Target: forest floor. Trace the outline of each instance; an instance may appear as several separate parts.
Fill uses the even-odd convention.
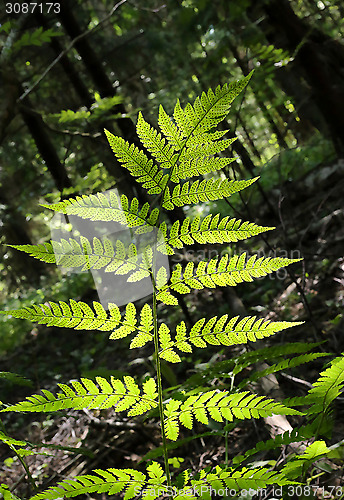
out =
[[[306,321],[302,327],[291,329],[263,342],[267,345],[288,342],[325,342],[318,347],[331,355],[277,376],[280,391],[286,397],[306,394],[325,362],[344,351],[344,256],[344,208],[343,203],[344,181],[344,161],[336,164],[316,167],[296,183],[287,183],[272,193],[272,203],[276,210],[273,217],[263,205],[250,209],[256,215],[255,222],[262,225],[276,225],[277,230],[268,234],[262,250],[267,254],[305,258],[297,273],[280,275],[278,280],[264,279],[255,284],[241,285],[235,292],[234,299],[245,289],[244,306],[251,314],[258,314],[273,320]],[[32,443],[48,443],[61,449],[45,448],[40,450],[43,454],[25,457],[31,472],[37,483],[47,487],[65,478],[88,472],[97,468],[120,467],[136,467],[146,453],[160,445],[159,429],[152,419],[142,420],[125,418],[110,410],[96,411],[83,410],[79,412],[61,412],[53,418],[50,414],[12,415],[4,419],[7,432],[15,438],[28,440]],[[126,342],[113,344],[101,334],[79,333],[52,328],[35,327],[28,341],[9,356],[2,360],[2,369],[23,374],[33,381],[33,388],[6,385],[2,398],[5,402],[21,399],[43,387],[55,391],[56,383],[67,381],[81,376],[135,374],[142,376],[150,370],[149,352],[128,351]],[[225,455],[223,435],[185,442],[175,455],[185,457],[185,464],[195,471],[208,466],[223,463]],[[234,426],[229,437],[229,458],[243,453],[255,443],[270,437],[270,430],[266,422],[262,421],[245,421]],[[3,466],[0,472],[0,481],[24,496],[29,494],[24,471],[18,460],[12,460],[9,448],[2,444],[0,450]],[[344,438],[344,396],[336,401],[335,413],[336,424],[329,442],[336,443]],[[322,483],[343,485],[341,464],[323,464],[324,477],[317,480]],[[205,294],[201,303],[202,316],[214,315],[214,304],[226,298],[220,291],[218,295]],[[191,315],[197,316],[201,294],[197,293],[187,304]],[[225,358],[229,354],[223,351],[216,355],[216,350],[206,351],[199,356],[198,361],[209,362],[209,354]],[[187,374],[178,367],[173,375],[180,380]],[[110,498],[105,494],[93,496],[103,500]],[[298,426],[297,419],[290,419],[290,425]],[[201,425],[197,431],[205,432]],[[264,461],[265,454],[258,457]]]

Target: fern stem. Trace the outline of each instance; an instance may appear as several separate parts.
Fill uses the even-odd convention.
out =
[[[167,480],[167,485],[171,487],[171,480],[168,461],[167,441],[165,433],[164,423],[163,400],[162,387],[161,366],[161,362],[159,356],[159,346],[157,314],[157,308],[156,289],[154,283],[153,296],[153,310],[154,332],[154,345],[156,362],[157,384],[158,390],[159,412],[160,421],[161,429],[161,433],[163,445],[163,451],[165,468],[165,472]]]
[[[15,446],[10,444],[8,444],[9,447],[14,453],[22,465],[27,475],[29,482],[31,485],[34,491],[37,492],[38,488],[33,477],[30,472],[28,467],[25,461],[22,457],[17,451]],[[4,434],[8,435],[4,424],[1,419],[0,422],[0,427],[4,433]]]

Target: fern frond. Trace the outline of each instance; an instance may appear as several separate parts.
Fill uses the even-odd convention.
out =
[[[165,417],[164,424],[167,437],[172,440],[176,440],[179,435],[179,423],[189,429],[193,429],[193,421],[194,419],[201,423],[207,425],[209,421],[209,417],[219,422],[223,422],[225,420],[232,421],[236,418],[241,419],[257,418],[271,416],[272,414],[291,415],[301,415],[298,411],[287,407],[280,403],[262,396],[257,396],[247,391],[239,393],[231,394],[227,391],[220,391],[215,390],[190,396],[183,402],[173,399],[167,403],[164,412]]]
[[[231,258],[226,254],[221,259],[215,258],[208,262],[204,261],[199,262],[196,268],[193,262],[189,262],[186,266],[184,270],[180,264],[176,265],[172,273],[170,284],[164,286],[157,294],[157,299],[163,301],[166,305],[170,295],[169,290],[184,294],[188,293],[193,289],[202,289],[205,287],[215,288],[217,286],[235,286],[239,283],[246,281],[251,281],[255,278],[264,276],[283,267],[284,267],[303,259],[296,259],[263,257],[259,258],[255,255],[246,260],[246,252],[240,255],[236,255]]]
[[[114,468],[103,470],[99,469],[95,470],[90,474],[79,476],[61,482],[56,485],[49,488],[41,493],[35,495],[29,500],[57,500],[63,498],[70,498],[84,494],[97,493],[106,493],[111,496],[120,493],[125,493],[124,500],[129,500],[137,496],[137,491],[142,491],[144,487],[148,487],[153,491],[168,491],[165,484],[166,478],[161,466],[156,462],[152,462],[147,468],[147,474],[131,469],[114,469]],[[152,494],[148,497],[153,500],[157,497]]]
[[[129,276],[128,281],[138,281],[146,277],[150,276],[150,269],[152,262],[152,258],[147,260],[146,256],[152,253],[151,247],[146,248],[143,253],[139,255],[136,247],[132,242],[127,248],[120,240],[116,240],[115,248],[110,240],[105,237],[102,241],[98,238],[94,237],[91,244],[87,238],[80,236],[80,242],[70,237],[69,240],[63,239],[42,245],[8,245],[14,248],[29,254],[41,261],[51,263],[70,268],[79,268],[83,271],[90,269],[98,270],[103,268],[106,273],[113,272],[118,275],[124,275],[135,271],[135,276]]]
[[[312,343],[293,342],[295,343],[287,343],[266,347],[249,352],[245,352],[236,358],[236,365],[232,374],[236,375],[249,366],[259,362],[270,362],[279,358],[284,358],[285,356],[305,353],[319,346],[322,342]]]
[[[145,147],[154,157],[160,164],[160,168],[170,168],[174,166],[177,156],[175,153],[175,148],[164,139],[161,134],[156,131],[150,124],[145,121],[141,112],[139,112],[138,119],[136,129],[139,137],[142,143]]]
[[[232,490],[239,492],[241,490],[248,492],[264,488],[269,485],[277,484],[280,486],[296,483],[286,477],[283,473],[269,470],[263,467],[252,469],[243,468],[239,471],[231,468],[224,470],[217,465],[214,470],[208,473],[202,470],[199,475],[199,480],[191,479],[191,486],[189,489],[187,484],[182,487],[185,492],[185,496],[179,497],[186,500],[195,491],[201,499],[211,500],[213,494],[217,492],[221,495],[221,492]]]
[[[6,444],[11,447],[12,446],[26,446],[28,443],[26,441],[18,440],[9,436],[3,432],[1,430],[0,432],[0,441]]]
[[[178,100],[174,110],[174,117],[180,131],[186,138],[206,132],[217,126],[227,115],[229,106],[235,98],[243,89],[247,84],[252,75],[252,71],[248,76],[237,82],[216,87],[215,92],[210,88],[207,93],[203,92],[201,96],[196,98],[193,104],[188,103],[183,111]]]
[[[190,160],[179,163],[174,166],[173,172],[171,178],[171,182],[177,183],[182,180],[202,175],[222,169],[226,166],[236,160],[232,157],[206,157],[204,158],[190,159]]]
[[[295,479],[303,475],[314,462],[327,455],[331,451],[327,447],[324,441],[318,441],[314,442],[308,446],[303,454],[294,456],[280,471],[284,476],[291,479]]]
[[[6,245],[17,250],[22,251],[39,260],[46,263],[56,263],[56,259],[52,244],[48,242],[43,244],[33,245],[29,244],[19,245]]]
[[[137,182],[141,183],[144,188],[148,190],[148,194],[160,194],[164,189],[168,179],[168,175],[163,173],[153,161],[146,156],[143,151],[139,150],[134,144],[130,144],[121,137],[112,135],[109,131],[104,130],[112,150],[117,158],[122,164],[126,168],[128,169],[132,176],[136,178]]]
[[[283,370],[287,370],[294,367],[299,366],[302,364],[308,363],[312,361],[321,357],[328,356],[330,353],[308,353],[290,359],[286,359],[263,370],[257,371],[245,380],[241,381],[237,388],[239,390],[245,387],[248,383],[256,381],[271,374],[277,373]]]
[[[192,346],[204,348],[208,345],[221,345],[230,346],[245,343],[268,337],[288,328],[302,324],[302,322],[272,322],[248,316],[239,321],[239,316],[233,317],[228,322],[228,315],[226,314],[219,318],[216,316],[207,321],[203,318],[197,321],[188,334],[184,320],[177,325],[175,338],[173,342],[167,325],[162,324],[160,329],[164,326],[164,336],[162,337],[159,330],[160,349],[159,356],[162,358],[172,362],[177,362],[181,361],[179,356],[174,349],[176,348],[183,352],[192,353]]]
[[[134,232],[147,232],[152,231],[155,226],[159,216],[159,208],[154,208],[149,214],[150,206],[148,202],[143,205],[139,210],[139,203],[137,198],[133,198],[130,203],[125,195],[118,196],[114,190],[107,193],[100,193],[96,194],[79,196],[74,199],[68,199],[55,204],[42,204],[41,206],[48,208],[54,211],[63,213],[67,215],[74,215],[84,219],[95,221],[113,222],[117,222],[130,228],[137,227],[141,229]]]
[[[330,367],[320,373],[318,380],[313,385],[303,403],[312,404],[311,413],[321,413],[326,412],[331,404],[340,394],[344,386],[344,356],[341,356],[334,359],[331,363]]]
[[[24,401],[9,406],[1,410],[3,412],[13,411],[18,412],[46,412],[57,411],[67,409],[103,409],[113,407],[116,412],[128,410],[128,416],[134,416],[141,415],[147,411],[157,406],[157,396],[155,380],[151,378],[144,382],[142,388],[142,392],[132,377],[128,376],[124,376],[124,382],[111,376],[111,382],[101,377],[96,377],[97,385],[90,379],[83,378],[78,381],[71,381],[71,386],[64,384],[58,384],[62,392],[54,396],[49,390],[42,390],[42,395],[38,394],[30,396]]]
[[[0,487],[0,494],[2,494],[2,498],[4,498],[4,500],[21,500],[20,498],[15,495],[10,491],[8,486],[4,484],[1,484]]]
[[[181,225],[179,220],[174,222],[168,233],[167,226],[164,221],[159,227],[159,241],[157,247],[159,252],[170,255],[174,254],[173,248],[181,249],[186,245],[192,245],[196,242],[200,244],[213,243],[226,243],[235,242],[255,236],[261,233],[274,229],[273,227],[264,227],[248,222],[226,216],[220,220],[220,214],[214,215],[210,214],[202,220],[198,215],[193,219],[186,217]]]
[[[93,302],[94,311],[87,303],[80,301],[75,301],[71,299],[69,303],[61,301],[58,303],[50,301],[46,303],[9,311],[0,311],[1,314],[7,314],[13,317],[51,326],[66,328],[72,328],[76,330],[85,330],[112,331],[109,338],[115,340],[125,337],[136,331],[138,332],[134,339],[132,340],[131,347],[140,347],[152,339],[151,331],[153,328],[153,316],[151,308],[148,304],[144,305],[141,311],[139,324],[137,324],[136,309],[133,303],[128,302],[123,319],[117,305],[110,303],[108,304],[109,316],[104,308],[99,302]]]
[[[218,200],[229,196],[244,189],[256,181],[258,177],[251,179],[238,181],[226,179],[222,180],[220,179],[198,180],[190,184],[187,180],[183,185],[177,184],[174,188],[172,194],[171,193],[169,187],[167,186],[164,192],[162,207],[168,210],[173,210],[175,206],[181,207],[187,204],[193,204],[201,202]]]
[[[210,141],[203,144],[194,144],[184,149],[180,155],[179,158],[180,163],[189,162],[187,161],[195,160],[208,157],[215,154],[226,150],[235,140],[235,138],[232,138],[219,141]]]
[[[265,362],[280,358],[288,355],[307,352],[321,344],[319,343],[301,343],[297,342],[272,346],[242,353],[238,356],[218,362],[210,366],[206,366],[195,373],[190,377],[186,381],[183,385],[189,389],[196,388],[202,385],[205,380],[216,378],[231,378],[250,366],[258,362]],[[283,402],[285,406],[289,406],[284,400]]]
[[[304,426],[299,429],[293,429],[291,432],[287,431],[282,434],[278,434],[273,438],[266,441],[261,441],[257,443],[255,447],[251,449],[246,451],[244,455],[239,455],[233,458],[233,465],[237,465],[241,463],[248,458],[258,453],[279,448],[283,446],[287,446],[293,443],[302,442],[312,437],[307,430],[311,427]]]

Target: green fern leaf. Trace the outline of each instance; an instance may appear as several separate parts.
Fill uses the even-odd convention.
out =
[[[297,342],[277,345],[271,347],[258,349],[253,351],[245,352],[237,356],[229,358],[211,365],[203,367],[186,380],[184,386],[189,389],[197,388],[203,384],[204,380],[210,380],[215,378],[230,379],[248,367],[258,362],[264,362],[279,358],[283,358],[288,355],[307,352],[318,346],[322,343],[301,343]],[[294,406],[284,401],[285,406]]]
[[[144,383],[142,393],[132,377],[124,376],[124,383],[120,380],[111,377],[111,383],[104,378],[100,377],[96,377],[97,386],[91,379],[82,378],[80,382],[76,381],[71,381],[71,387],[65,384],[58,384],[62,392],[54,396],[50,391],[42,390],[43,395],[35,395],[29,396],[26,400],[7,407],[1,410],[3,412],[13,411],[18,412],[46,412],[57,411],[67,409],[74,409],[78,410],[86,408],[91,409],[103,409],[113,407],[117,413],[128,409],[128,416],[135,416],[140,415],[157,406],[157,393],[154,379],[151,379]]]
[[[262,257],[257,259],[257,256],[252,256],[246,261],[246,252],[240,256],[236,255],[231,258],[226,254],[220,259],[213,259],[209,262],[205,261],[201,261],[194,270],[194,263],[189,262],[184,270],[180,264],[176,265],[170,280],[170,284],[162,288],[157,295],[157,299],[161,300],[161,294],[171,290],[183,294],[188,293],[193,289],[202,289],[205,287],[215,288],[217,286],[235,286],[239,283],[246,281],[253,281],[253,278],[261,277],[286,266],[303,259],[297,259]]]
[[[154,157],[160,164],[160,168],[173,168],[175,162],[177,157],[174,147],[166,142],[162,135],[155,130],[150,124],[145,121],[140,111],[138,118],[137,126],[136,129],[139,137],[142,143],[146,148]]]
[[[12,248],[22,251],[39,260],[46,263],[56,263],[55,254],[51,243],[47,242],[45,244],[33,245],[28,244],[22,245],[6,245]]]
[[[173,254],[173,248],[181,249],[186,245],[192,245],[196,242],[200,244],[215,243],[226,243],[235,242],[252,237],[264,232],[274,229],[273,227],[264,227],[248,222],[242,222],[241,219],[230,218],[227,216],[220,220],[220,214],[214,215],[210,214],[202,220],[198,215],[193,219],[187,218],[181,223],[175,220],[167,235],[167,227],[164,221],[159,227],[159,235],[161,234],[158,243],[157,248],[159,252],[169,255]]]
[[[75,477],[61,482],[40,493],[33,496],[30,500],[57,500],[63,498],[70,498],[85,494],[100,493],[100,494],[107,493],[111,495],[119,494],[125,492],[125,499],[128,500],[136,496],[135,489],[137,487],[140,492],[146,483],[146,474],[132,469],[111,469],[103,470],[94,470],[93,474],[89,474]]]
[[[162,105],[160,105],[159,110],[158,124],[161,130],[171,145],[175,150],[179,150],[183,148],[185,144],[185,141],[182,134],[169,115],[165,111]]]
[[[312,361],[321,357],[328,356],[330,353],[308,353],[290,359],[286,359],[265,369],[266,370],[257,371],[248,378],[241,381],[237,388],[239,390],[240,390],[249,384],[269,375],[275,373],[295,367],[305,363],[308,363]]]
[[[1,314],[7,314],[20,319],[24,319],[44,325],[66,328],[72,328],[76,330],[85,330],[112,331],[109,338],[116,340],[127,336],[135,331],[151,340],[152,320],[152,312],[150,306],[146,303],[141,312],[141,321],[137,327],[136,310],[134,304],[130,303],[127,304],[124,317],[121,320],[121,314],[117,305],[110,303],[108,304],[109,312],[109,316],[99,302],[93,302],[94,312],[89,305],[81,301],[75,301],[71,299],[69,303],[61,301],[58,303],[50,302],[16,310],[0,311]]]
[[[226,166],[235,161],[235,158],[229,157],[213,157],[215,158],[203,157],[205,158],[190,159],[186,161],[183,161],[175,165],[173,171],[171,178],[171,182],[177,183],[181,180],[186,179],[193,177],[202,175],[222,169]]]
[[[227,391],[217,391],[216,390],[189,396],[184,402],[172,400],[167,403],[165,409],[165,419],[164,424],[167,437],[172,440],[177,440],[179,433],[179,423],[188,429],[192,429],[194,418],[207,426],[209,417],[219,422],[223,422],[225,420],[232,421],[236,418],[241,419],[257,418],[270,416],[274,414],[291,415],[301,414],[293,409],[287,407],[280,403],[267,398],[249,393],[248,391],[239,393],[231,394]]]
[[[139,228],[134,232],[147,232],[152,231],[155,226],[159,216],[159,209],[155,208],[149,214],[150,205],[146,202],[140,210],[139,203],[136,197],[129,203],[128,198],[124,195],[118,196],[113,189],[108,193],[99,193],[95,195],[85,195],[72,199],[68,199],[55,204],[42,204],[41,206],[48,208],[57,212],[61,212],[67,215],[75,215],[84,219],[95,221],[112,221],[117,222],[130,228],[135,227]]]
[[[128,169],[132,176],[148,190],[148,194],[160,194],[164,189],[168,179],[168,174],[163,175],[163,171],[153,164],[153,161],[148,159],[146,155],[134,145],[131,145],[122,138],[117,136],[112,135],[109,131],[104,130],[110,145],[115,155],[124,167]]]
[[[170,334],[170,330],[166,324],[162,323],[159,328],[158,334],[159,340],[161,346],[161,350],[159,353],[159,357],[168,361],[173,362],[180,362],[181,360],[179,356],[172,348],[173,344],[172,339]]]
[[[183,111],[178,100],[174,110],[174,117],[179,128],[181,134],[188,138],[195,135],[209,131],[218,125],[227,115],[229,106],[235,98],[243,89],[247,84],[252,75],[252,71],[248,76],[237,82],[217,87],[214,93],[210,88],[207,93],[203,92],[201,97],[197,97],[193,104],[188,104]]]
[[[178,159],[180,163],[187,162],[193,160],[197,160],[201,158],[208,157],[215,154],[226,150],[235,140],[235,138],[230,138],[219,141],[211,142],[207,142],[204,144],[195,144],[190,146],[188,141],[188,147],[183,150]]]
[[[224,179],[224,180],[212,178],[208,180],[196,181],[192,183],[186,182],[183,185],[177,184],[174,188],[171,195],[169,187],[165,188],[163,202],[162,206],[167,210],[173,210],[175,206],[181,207],[187,204],[193,204],[213,200],[211,201],[222,199],[244,189],[256,181],[258,177],[252,179],[239,181]]]
[[[173,342],[169,334],[168,343],[165,339],[165,344],[163,344],[160,338],[160,349],[159,356],[164,358],[165,350],[171,351],[176,348],[183,352],[192,353],[192,346],[204,348],[208,345],[221,345],[230,346],[243,343],[252,342],[268,337],[288,328],[300,325],[303,322],[272,322],[248,316],[239,321],[239,316],[233,317],[228,322],[228,314],[219,317],[215,316],[206,322],[205,317],[198,320],[192,328],[189,334],[187,334],[185,323],[182,321],[176,328],[175,340]],[[307,355],[312,359],[318,357],[317,355]],[[307,362],[307,358],[303,361],[300,358],[300,363]],[[178,355],[179,359],[175,358],[175,362],[181,361]]]
[[[92,245],[85,237],[81,236],[79,242],[73,238],[63,239],[42,245],[12,245],[12,247],[25,252],[38,259],[45,262],[53,262],[61,266],[78,269],[79,267],[83,271],[90,269],[98,270],[103,268],[106,273],[112,272],[118,275],[132,274],[128,277],[128,281],[138,281],[146,277],[150,276],[150,269],[152,262],[152,257],[147,261],[147,248],[139,257],[136,246],[131,243],[127,249],[120,240],[116,240],[115,249],[111,241],[106,238],[102,241],[95,237],[93,238]],[[148,252],[153,251],[148,246]]]
[[[139,331],[136,335],[132,340],[130,344],[130,348],[136,348],[141,347],[147,344],[148,342],[153,340],[153,336],[151,332],[153,329],[153,315],[151,307],[147,304],[145,304],[142,309],[140,317],[140,323],[137,329]]]
[[[340,394],[344,386],[344,356],[341,356],[334,359],[331,363],[330,367],[320,373],[318,380],[313,384],[313,388],[309,392],[306,398],[304,398],[303,404],[312,404],[311,413],[326,413],[331,404]]]
[[[22,447],[23,446],[27,446],[28,443],[26,441],[18,440],[9,436],[3,432],[1,430],[0,432],[0,441],[11,447],[12,446],[18,446]]]
[[[315,461],[327,455],[331,451],[327,447],[324,441],[315,441],[310,445],[306,448],[305,452],[301,455],[296,456],[289,461],[280,471],[284,476],[291,479],[295,479],[303,475]]]
[[[279,472],[269,470],[263,467],[252,469],[244,468],[240,470],[234,470],[231,468],[224,470],[218,465],[214,470],[208,473],[202,470],[197,480],[191,479],[191,491],[185,491],[191,494],[196,491],[200,498],[207,500],[211,500],[213,494],[217,492],[221,495],[221,492],[228,490],[240,492],[242,490],[246,492],[259,490],[273,484],[277,484],[280,486],[296,483],[285,477],[285,475]],[[187,489],[184,486],[184,491]]]
[[[293,443],[299,442],[303,442],[313,436],[309,435],[309,431],[314,432],[309,426],[305,426],[298,429],[293,429],[291,432],[287,431],[282,434],[278,434],[273,438],[266,441],[261,441],[257,443],[255,447],[249,450],[243,455],[239,455],[233,458],[233,465],[238,465],[251,456],[264,451],[280,448],[283,446],[287,446]]]
[[[0,494],[1,494],[3,499],[6,500],[21,500],[20,498],[15,495],[10,491],[8,486],[4,484],[1,484],[0,487]]]

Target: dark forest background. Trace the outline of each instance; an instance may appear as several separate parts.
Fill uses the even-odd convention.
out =
[[[156,126],[159,103],[171,114],[177,97],[184,104],[209,88],[238,79],[255,69],[247,90],[235,100],[227,121],[232,135],[238,137],[228,154],[238,157],[226,174],[236,179],[260,176],[259,182],[239,196],[187,210],[189,214],[221,213],[277,228],[262,239],[257,237],[239,247],[270,256],[304,257],[303,263],[291,270],[234,289],[190,294],[167,317],[173,323],[183,319],[192,324],[203,314],[256,314],[270,319],[307,321],[301,329],[278,336],[277,342],[300,340],[313,342],[327,341],[326,350],[338,355],[343,349],[344,249],[343,208],[344,178],[344,6],[340,0],[124,0],[117,5],[113,0],[62,0],[59,14],[43,8],[27,13],[6,13],[6,1],[2,0],[0,11],[0,149],[0,299],[1,309],[13,309],[50,300],[98,300],[90,274],[71,274],[39,262],[5,245],[42,243],[50,239],[50,213],[39,204],[115,188],[122,193],[147,201],[129,174],[114,159],[103,132],[104,128],[137,144],[135,125],[139,110],[149,122]],[[51,329],[0,316],[0,357],[3,371],[13,371],[30,379],[32,388],[3,382],[0,399],[11,402],[39,389],[82,376],[130,373],[145,375],[149,363],[144,353],[128,352],[126,346],[115,345],[99,334]],[[42,482],[54,474],[54,482],[71,473],[81,473],[99,466],[130,466],[143,456],[150,438],[142,425],[142,432],[133,434],[109,414],[104,426],[96,414],[75,412],[72,417],[60,416],[58,422],[47,415],[7,423],[17,438],[72,444],[89,442],[91,455],[63,455],[31,461],[32,470]],[[280,389],[291,395],[303,393],[322,367],[323,359],[307,368],[297,368],[291,376],[301,384],[282,376]],[[0,478],[13,484],[22,482],[20,465],[8,458],[8,449],[0,447],[4,462]],[[185,375],[179,365],[174,372],[166,370],[164,383],[172,385]],[[243,451],[254,425],[237,436],[236,453]],[[214,455],[213,445],[209,444],[204,463]],[[343,440],[343,426],[336,426],[336,437]],[[209,353],[201,353],[197,362],[209,361]],[[183,253],[179,258],[187,260],[191,255]],[[184,454],[193,455],[187,447]]]

